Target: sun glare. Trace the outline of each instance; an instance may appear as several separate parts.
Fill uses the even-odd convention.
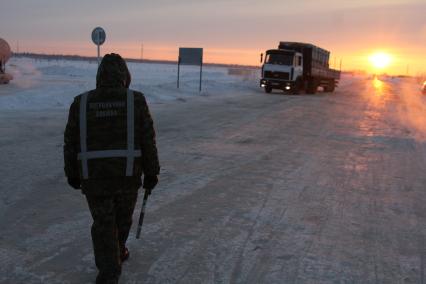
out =
[[[373,81],[373,84],[376,89],[382,89],[383,87],[383,82],[376,77],[375,77]]]
[[[370,56],[369,59],[374,68],[378,69],[382,69],[385,68],[390,65],[391,61],[391,56],[388,54],[383,52],[379,52]]]

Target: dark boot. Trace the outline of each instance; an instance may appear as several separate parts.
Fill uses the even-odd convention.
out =
[[[119,275],[113,275],[109,274],[99,273],[96,279],[96,284],[118,284]]]

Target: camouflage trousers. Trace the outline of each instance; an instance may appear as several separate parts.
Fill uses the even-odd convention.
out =
[[[137,189],[136,191],[104,196],[86,194],[86,198],[88,203],[93,220],[91,231],[96,266],[99,270],[99,275],[103,275],[106,277],[117,277],[121,272],[121,254],[123,253],[132,223],[132,217],[137,199]]]

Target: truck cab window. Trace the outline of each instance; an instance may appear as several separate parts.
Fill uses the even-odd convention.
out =
[[[270,58],[269,60],[270,57],[270,54],[266,54],[265,59],[265,63],[269,63]]]
[[[290,66],[293,65],[293,55],[277,53],[269,53],[271,54],[267,54],[265,63],[269,64],[288,65]]]

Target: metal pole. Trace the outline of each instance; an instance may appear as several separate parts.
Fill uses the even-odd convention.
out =
[[[143,61],[143,44],[141,44],[141,61]]]
[[[97,52],[98,66],[100,65],[100,45],[97,45]]]
[[[177,88],[181,87],[179,86],[180,76],[180,55],[178,58],[178,69],[177,84]]]
[[[141,230],[143,223],[145,213],[145,209],[147,201],[149,194],[149,190],[147,189],[145,189],[145,192],[142,206],[139,218],[137,230],[136,237],[136,239],[139,239],[141,231]]]
[[[200,72],[200,78],[199,89],[200,93],[202,89],[202,80],[203,64],[203,60],[201,56]]]
[[[100,33],[98,30],[97,35],[98,42],[97,46],[98,60],[98,67],[100,64],[100,43],[99,45],[100,41]]]

